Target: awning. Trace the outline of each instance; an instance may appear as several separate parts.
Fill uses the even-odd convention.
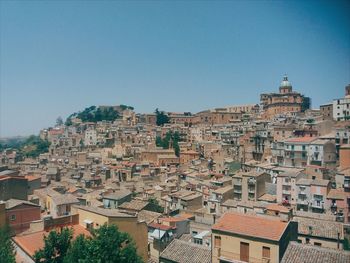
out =
[[[193,238],[198,239],[203,239],[203,237],[204,237],[210,233],[210,231],[204,231],[194,236]]]
[[[91,220],[87,219],[86,218],[83,222],[87,224],[91,224],[94,222]]]
[[[155,238],[156,239],[161,239],[163,237],[166,232],[162,230],[155,229],[151,235],[151,237]]]

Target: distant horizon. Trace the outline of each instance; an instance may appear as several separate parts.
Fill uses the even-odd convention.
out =
[[[350,82],[350,1],[304,1],[285,1],[183,1],[166,2],[150,1],[0,1],[0,138],[38,134],[41,129],[54,125],[56,119],[60,116],[65,119],[72,113],[93,105],[110,105],[125,104],[133,106],[138,113],[151,113],[157,108],[165,111],[178,112],[188,111],[194,113],[207,109],[246,104],[260,104],[260,93],[278,92],[278,87],[284,75],[287,74],[294,90],[312,99],[312,109],[344,96],[345,88]]]

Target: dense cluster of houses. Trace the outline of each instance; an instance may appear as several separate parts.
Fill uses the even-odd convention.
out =
[[[146,262],[199,262],[227,263],[232,262],[350,262],[350,254],[345,250],[350,249],[350,130],[349,108],[350,102],[350,86],[346,86],[346,97],[321,106],[318,111],[305,108],[306,97],[293,91],[288,78],[284,77],[277,93],[261,94],[261,104],[233,106],[203,111],[196,114],[186,113],[166,113],[170,121],[162,126],[156,126],[157,114],[137,114],[131,109],[118,109],[121,117],[115,121],[85,122],[75,118],[69,126],[62,125],[42,130],[39,137],[50,142],[49,151],[34,159],[17,160],[15,149],[6,149],[0,155],[0,226],[7,223],[12,227],[18,262],[33,262],[33,253],[43,246],[43,237],[49,230],[66,226],[72,227],[75,234],[85,233],[104,224],[115,224],[134,239],[138,252]],[[157,137],[163,138],[170,131],[179,133],[179,154],[175,153],[171,141],[167,150],[156,146]],[[304,261],[307,255],[314,255]]]

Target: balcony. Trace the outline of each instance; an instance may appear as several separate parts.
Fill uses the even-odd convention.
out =
[[[315,200],[314,199],[311,203],[311,207],[314,208],[320,209],[324,209],[324,205],[323,201]]]
[[[213,256],[217,256],[219,259],[223,261],[234,262],[238,261],[241,262],[241,255],[237,253],[233,253],[228,251],[224,251],[223,249],[214,248],[214,251]],[[268,258],[257,258],[249,256],[244,262],[246,262],[248,258],[248,262],[250,263],[269,263],[272,261]]]
[[[342,213],[340,216],[340,214],[336,216],[336,221],[339,222],[344,222],[344,216]]]
[[[248,185],[252,185],[256,184],[256,179],[252,178],[249,178],[248,181]]]
[[[248,193],[250,193],[254,194],[255,192],[255,188],[248,188]]]
[[[289,180],[284,180],[282,184],[283,185],[287,186],[291,186],[291,181]]]
[[[297,199],[297,204],[300,205],[308,205],[309,204],[308,200],[304,199]]]
[[[306,196],[307,195],[305,190],[301,190],[300,189],[299,194],[302,195]]]
[[[241,186],[242,185],[242,181],[240,180],[233,180],[233,185],[235,186],[238,185],[236,186]]]
[[[282,194],[286,195],[290,195],[291,193],[290,192],[292,191],[284,189],[282,190]]]
[[[234,193],[242,194],[240,193],[242,193],[242,189],[234,188]]]

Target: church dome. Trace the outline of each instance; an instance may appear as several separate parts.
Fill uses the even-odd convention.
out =
[[[287,75],[284,75],[283,80],[280,85],[280,87],[283,87],[281,88],[286,87],[292,87],[291,83],[288,81],[288,79]]]

